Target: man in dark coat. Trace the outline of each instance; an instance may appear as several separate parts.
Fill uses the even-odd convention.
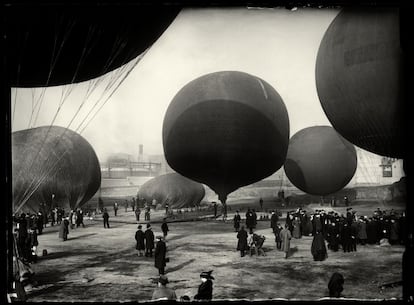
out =
[[[44,217],[41,211],[39,210],[36,221],[37,226],[38,234],[41,235],[43,230],[44,224]]]
[[[333,251],[335,252],[338,251],[339,247],[339,239],[340,235],[339,233],[339,229],[335,221],[332,221],[328,228],[328,248]]]
[[[145,232],[145,256],[147,257],[151,257],[153,256],[154,242],[154,234],[152,231],[151,225],[149,224],[147,224],[147,228]]]
[[[326,259],[327,257],[327,250],[325,245],[325,241],[323,237],[323,234],[319,231],[317,231],[313,239],[311,247],[311,252],[313,257],[315,261],[322,261]]]
[[[110,228],[109,223],[109,215],[106,208],[104,208],[104,212],[102,217],[103,217],[104,228]]]
[[[241,257],[244,257],[245,255],[245,251],[249,250],[248,249],[247,238],[247,233],[244,229],[244,227],[243,225],[237,235],[238,241],[237,248],[240,252]]]
[[[201,283],[198,288],[198,292],[194,297],[195,300],[203,300],[207,301],[212,299],[213,287],[212,279],[213,281],[214,279],[213,275],[211,277],[212,270],[207,272],[202,272],[200,275]]]
[[[246,226],[249,230],[250,234],[251,233],[253,232],[254,222],[254,216],[251,210],[250,209],[249,207],[246,213]]]
[[[342,237],[342,247],[344,252],[351,252],[352,250],[352,235],[351,228],[347,221],[346,220],[343,224],[341,235]]]
[[[277,223],[276,228],[274,230],[276,246],[278,250],[281,250],[281,246],[282,242],[281,236],[280,234],[283,229],[281,225],[279,224],[281,223]]]
[[[376,244],[378,240],[377,235],[377,223],[374,221],[373,220],[371,216],[366,223],[367,242],[369,244]]]
[[[166,238],[169,230],[168,225],[166,221],[166,217],[165,219],[164,217],[163,222],[161,226],[161,229],[163,233],[164,241]]]
[[[278,215],[274,212],[276,211],[272,211],[270,221],[270,227],[272,228],[273,232],[274,234],[277,227],[278,219]]]
[[[142,230],[142,225],[139,225],[135,235],[136,244],[136,248],[138,251],[138,256],[142,257],[145,249],[145,235],[143,231]]]
[[[235,214],[233,219],[235,232],[238,232],[240,227],[241,218],[239,214],[239,212],[240,211],[236,210],[236,214]]]
[[[164,275],[165,273],[166,259],[166,251],[167,251],[165,242],[163,241],[161,236],[157,236],[157,243],[155,249],[154,255],[155,261],[154,266],[158,269],[159,273],[159,275]]]
[[[134,212],[136,217],[136,221],[138,222],[140,221],[140,217],[141,211],[139,207],[137,207]]]
[[[64,241],[68,240],[67,239],[67,235],[69,234],[69,220],[65,218],[61,221],[59,231],[59,238],[60,238]]]

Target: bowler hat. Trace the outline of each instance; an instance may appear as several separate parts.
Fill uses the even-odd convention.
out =
[[[214,271],[213,270],[209,270],[211,271],[205,272],[206,271],[201,272],[200,277],[208,279],[213,279],[214,281],[214,277],[210,274]]]

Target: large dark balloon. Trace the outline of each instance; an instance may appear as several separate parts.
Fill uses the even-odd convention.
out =
[[[339,191],[349,183],[355,173],[357,164],[357,158],[356,151],[353,145],[346,140],[340,135],[330,126],[316,126],[299,130],[290,140],[289,147],[284,167],[285,172],[290,182],[303,191],[309,194],[316,195],[327,195]]]
[[[163,208],[168,201],[169,208],[177,208],[192,207],[199,204],[205,195],[205,190],[202,184],[193,181],[176,173],[171,173],[169,174],[162,175],[148,181],[142,185],[138,192],[138,198],[145,198],[147,202],[151,202],[155,199]]]
[[[125,64],[143,52],[155,42],[172,22],[179,12],[179,6],[152,6],[148,5],[116,6],[107,5],[93,6],[31,6],[26,4],[13,6],[3,7],[5,11],[3,23],[5,27],[5,42],[7,58],[8,77],[11,87],[25,87],[52,86],[85,81],[100,76]]]
[[[223,71],[205,75],[194,80],[183,87],[174,97],[167,110],[163,125],[163,143],[165,156],[168,163],[174,170],[191,179],[207,185],[217,193],[221,201],[225,202],[228,194],[240,187],[260,180],[272,174],[283,165],[287,151],[289,136],[289,123],[287,111],[279,94],[264,80],[246,73],[234,71]]]
[[[101,177],[100,164],[93,148],[82,136],[66,128],[55,126],[44,126],[12,133],[12,161],[13,195],[14,209],[18,210],[26,195],[34,191],[29,200],[22,206],[23,210],[37,211],[40,204],[44,204],[49,208],[53,205],[64,207],[66,211],[81,206],[91,198],[100,187]]]
[[[362,148],[377,154],[399,158],[404,156],[404,150],[402,104],[403,103],[402,54],[400,43],[399,12],[398,8],[377,8],[346,8],[341,11],[328,28],[323,38],[318,52],[316,66],[316,82],[318,94],[323,108],[332,125],[341,135],[354,144]]]

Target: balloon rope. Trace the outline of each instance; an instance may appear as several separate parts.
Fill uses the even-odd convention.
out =
[[[13,88],[15,89],[14,92],[13,110],[12,117],[11,126],[13,126],[14,118],[15,118],[16,106],[18,92],[17,88]]]
[[[52,170],[56,169],[56,167],[59,163],[60,161],[67,152],[68,151],[68,147],[60,156],[59,158],[55,160],[55,161],[49,169],[43,173],[43,174],[33,187],[30,192],[29,192],[24,196],[17,209],[16,212],[20,210],[21,208],[30,198],[43,182],[52,171]],[[32,185],[35,180],[33,178],[32,183]],[[31,184],[30,187],[32,186]]]
[[[142,57],[136,60],[132,67],[122,78],[115,88],[105,100],[102,104],[94,114],[91,118],[82,129],[80,132],[81,135],[83,132],[87,127],[90,123],[100,111],[107,102],[117,90],[119,87],[123,82],[129,75],[130,73],[135,67],[138,63]]]

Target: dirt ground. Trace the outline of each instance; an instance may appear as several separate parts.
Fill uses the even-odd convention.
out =
[[[284,254],[276,249],[269,221],[259,221],[256,232],[266,236],[264,247],[267,256],[241,257],[236,250],[237,240],[232,221],[224,222],[220,220],[205,219],[201,221],[181,222],[173,222],[169,224],[170,231],[167,237],[167,256],[171,259],[166,268],[166,272],[170,282],[169,286],[175,289],[179,299],[182,295],[194,296],[200,283],[199,275],[201,271],[213,270],[215,278],[213,295],[214,299],[295,299],[316,300],[328,296],[327,284],[333,272],[341,272],[345,279],[343,295],[347,298],[370,299],[402,298],[402,286],[397,286],[392,288],[380,289],[379,285],[400,281],[402,277],[402,262],[403,246],[382,246],[372,245],[358,246],[357,252],[348,253],[327,251],[329,256],[324,262],[314,262],[310,252],[312,237],[303,237],[299,239],[292,239],[291,245],[292,249],[290,258],[285,259]],[[86,227],[71,230],[67,241],[58,240],[58,227],[47,227],[39,237],[38,262],[32,265],[36,282],[28,295],[31,302],[56,301],[88,301],[95,302],[118,301],[143,301],[151,298],[158,272],[154,265],[154,258],[138,257],[134,237],[137,227],[133,212],[120,209],[116,218],[111,211],[110,229],[104,229],[99,214],[96,220],[85,220]],[[160,221],[163,217],[163,211],[157,211],[152,214],[152,227],[156,235],[161,233]],[[230,220],[235,210],[234,207],[229,214]],[[43,248],[49,253],[42,257]],[[313,206],[308,209],[321,207]]]

